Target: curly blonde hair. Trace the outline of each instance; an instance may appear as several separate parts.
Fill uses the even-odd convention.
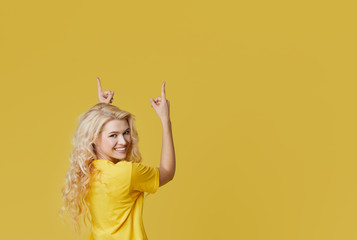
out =
[[[80,115],[77,129],[72,140],[73,149],[70,156],[70,166],[65,179],[65,183],[62,189],[62,196],[64,203],[59,212],[59,215],[63,218],[65,212],[68,212],[71,217],[74,228],[78,234],[80,230],[80,217],[83,216],[85,226],[87,224],[86,220],[90,221],[89,203],[86,201],[86,197],[89,190],[89,185],[91,177],[96,177],[100,170],[93,168],[92,162],[97,159],[94,143],[97,138],[99,137],[104,125],[109,121],[117,119],[119,120],[126,119],[130,127],[131,140],[131,145],[128,150],[126,161],[138,162],[142,162],[142,158],[138,148],[138,134],[134,123],[135,119],[134,115],[115,106],[105,103],[98,103],[84,113]]]

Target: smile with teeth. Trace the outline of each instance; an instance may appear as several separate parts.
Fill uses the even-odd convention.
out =
[[[121,152],[125,152],[126,151],[126,147],[122,148],[115,148],[115,151]]]

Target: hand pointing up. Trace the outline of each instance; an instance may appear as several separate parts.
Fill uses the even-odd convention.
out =
[[[161,121],[165,121],[170,120],[169,104],[169,100],[166,99],[165,84],[167,83],[165,82],[164,81],[161,87],[161,97],[157,97],[154,99],[150,98],[150,101],[152,106],[156,112]]]
[[[104,103],[108,103],[108,104],[113,102],[113,98],[114,92],[112,91],[104,91],[103,93],[100,80],[97,76],[98,93],[98,98],[99,102]]]

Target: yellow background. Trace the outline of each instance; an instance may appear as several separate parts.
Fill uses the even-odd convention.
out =
[[[166,94],[170,103],[177,168],[174,180],[161,188],[144,202],[144,225],[150,240],[238,239],[245,240],[344,240],[357,239],[357,222],[356,159],[357,129],[356,98],[357,56],[356,4],[351,1],[141,1],[40,1],[3,1],[0,8],[1,138],[1,239],[52,240],[77,239],[69,223],[62,223],[57,213],[62,203],[60,192],[69,163],[72,136],[76,127],[78,116],[97,102],[96,76],[100,76],[104,90],[115,90],[114,104],[136,115],[141,151],[146,165],[159,166],[161,150],[161,124],[148,99],[160,96],[161,82],[166,81]],[[85,231],[79,239],[88,239]]]

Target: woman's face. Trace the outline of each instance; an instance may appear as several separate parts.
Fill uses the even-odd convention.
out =
[[[95,148],[98,159],[106,159],[114,162],[125,159],[127,156],[128,150],[130,147],[131,141],[130,128],[128,123],[126,119],[121,120],[112,120],[108,122],[104,125],[100,136],[96,139],[95,144]],[[120,148],[126,148],[123,150]]]

